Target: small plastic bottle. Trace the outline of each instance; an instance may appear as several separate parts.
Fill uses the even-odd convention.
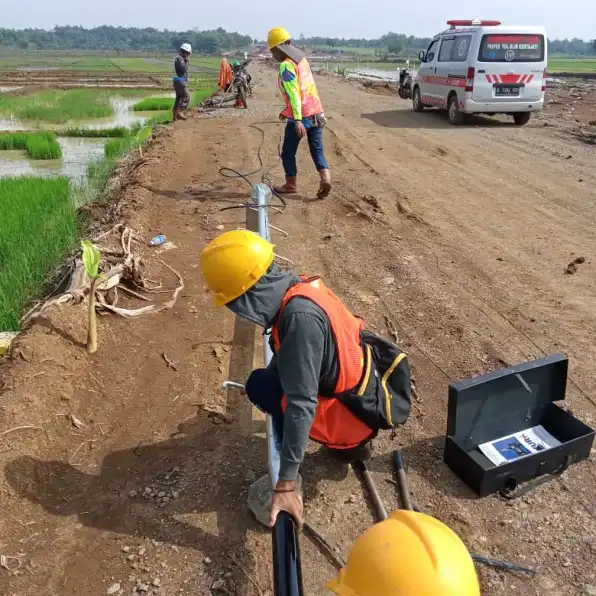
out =
[[[152,239],[149,243],[149,246],[157,246],[165,243],[166,239],[165,235],[161,234]]]

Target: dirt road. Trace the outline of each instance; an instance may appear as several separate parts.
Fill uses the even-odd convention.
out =
[[[321,275],[371,327],[388,335],[387,317],[411,359],[420,399],[396,441],[380,440],[371,466],[389,509],[396,503],[388,454],[398,443],[405,449],[413,495],[419,506],[454,527],[473,551],[541,569],[535,580],[480,568],[484,595],[569,596],[596,594],[595,463],[584,463],[511,505],[495,498],[476,499],[441,462],[449,382],[550,353],[563,352],[571,358],[570,408],[588,423],[596,424],[596,233],[595,148],[572,139],[543,116],[524,129],[482,118],[463,128],[451,128],[440,114],[412,114],[407,104],[334,78],[323,78],[319,84],[330,120],[325,140],[335,182],[333,194],[326,202],[312,201],[317,182],[305,147],[300,154],[302,196],[289,201],[287,210],[271,219],[290,236],[275,235],[278,253],[293,260],[300,271]],[[244,211],[219,209],[246,201],[248,188],[244,181],[223,181],[217,171],[224,166],[254,171],[261,135],[248,124],[274,120],[279,107],[273,70],[258,71],[256,97],[249,112],[177,123],[154,142],[117,201],[122,219],[148,238],[162,231],[177,247],[160,255],[184,278],[185,286],[173,310],[127,322],[107,316],[100,320],[100,353],[89,359],[81,345],[85,338],[83,307],[56,310],[23,334],[9,362],[0,366],[0,434],[0,554],[13,557],[0,572],[0,593],[10,596],[61,596],[146,593],[168,595],[271,594],[270,536],[251,517],[245,506],[248,485],[267,468],[262,419],[234,391],[224,396],[218,389],[224,379],[243,380],[260,358],[260,348],[251,349],[256,330],[213,308],[199,273],[199,252],[208,239],[244,223]],[[307,517],[343,554],[371,522],[371,515],[354,474],[321,456],[313,444],[303,468]],[[305,537],[302,542],[306,595],[321,595],[334,569]],[[275,163],[280,124],[259,124],[265,132],[264,163]],[[176,285],[174,276],[145,250],[151,276],[168,288]],[[570,261],[585,256],[574,274],[564,272]],[[71,414],[86,425],[77,429]]]

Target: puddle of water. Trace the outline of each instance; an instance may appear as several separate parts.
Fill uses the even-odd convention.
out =
[[[379,79],[389,81],[395,81],[399,80],[399,72],[397,69],[393,71],[388,70],[384,70],[369,68],[361,68],[350,71],[350,75],[362,78],[368,78]]]
[[[66,137],[57,139],[62,147],[63,157],[57,160],[30,160],[25,151],[0,151],[0,177],[18,176],[23,175],[48,176],[64,175],[76,182],[81,182],[86,176],[88,163],[103,156],[105,139],[87,138],[75,138]]]
[[[0,85],[0,93],[13,91],[21,89],[23,87],[17,86],[4,86]]]
[[[76,126],[93,129],[108,127],[113,127],[130,126],[136,123],[143,123],[158,113],[156,112],[134,112],[132,109],[133,105],[144,98],[128,98],[114,97],[111,101],[114,110],[114,114],[107,118],[103,118],[77,121]],[[163,97],[169,97],[173,94],[164,94]]]

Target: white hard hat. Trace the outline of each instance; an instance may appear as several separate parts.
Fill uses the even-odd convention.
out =
[[[192,48],[190,44],[188,43],[183,43],[180,49],[189,53],[192,53]]]

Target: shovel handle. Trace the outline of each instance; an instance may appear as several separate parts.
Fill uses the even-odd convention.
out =
[[[403,456],[401,450],[395,450],[392,455],[393,463],[397,477],[397,481],[401,496],[403,508],[407,510],[414,510],[414,506],[412,502],[408,486],[408,484]]]

